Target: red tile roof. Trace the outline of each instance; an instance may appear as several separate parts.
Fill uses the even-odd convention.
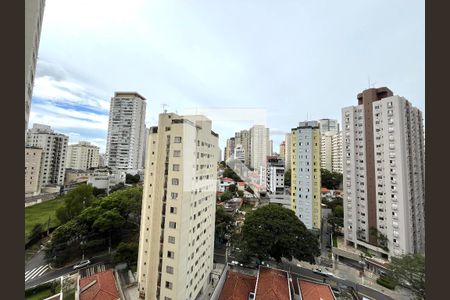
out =
[[[223,177],[222,180],[224,182],[234,182],[234,180],[230,178],[226,177]]]
[[[281,270],[269,268],[260,265],[257,283],[255,297],[258,300],[287,300],[291,299],[288,279],[287,272]]]
[[[329,192],[329,190],[327,188],[323,187],[321,189],[321,193]]]
[[[238,182],[238,186],[244,186],[247,184],[244,182]]]
[[[79,282],[80,290],[80,300],[116,300],[120,299],[120,297],[116,285],[114,276],[112,270],[105,270],[107,271],[100,272],[88,277],[81,278]],[[91,283],[94,283],[90,287],[86,287]],[[82,291],[85,286],[86,290]]]
[[[327,284],[317,283],[309,281],[303,280],[298,280],[298,284],[300,288],[300,295],[302,300],[335,300],[334,294],[333,293],[329,285]]]
[[[251,276],[243,274],[236,272],[229,271],[225,282],[220,295],[219,300],[247,300],[250,292],[254,292],[256,281],[256,277]]]

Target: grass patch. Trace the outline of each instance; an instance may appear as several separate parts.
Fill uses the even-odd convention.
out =
[[[25,208],[25,241],[27,241],[30,233],[33,228],[36,224],[42,224],[46,230],[49,218],[50,216],[50,227],[54,227],[59,225],[60,223],[56,216],[56,210],[60,207],[64,205],[64,199],[61,197],[53,199],[31,206]]]
[[[26,300],[41,300],[47,298],[60,292],[61,288],[61,286],[59,282],[55,282],[53,283],[49,283],[27,290],[25,293]]]
[[[246,213],[251,212],[254,207],[253,205],[249,204],[242,204],[240,208],[241,211],[245,211]]]
[[[376,281],[378,284],[391,290],[394,290],[397,284],[392,280],[389,279],[385,277],[381,277],[376,280]]]

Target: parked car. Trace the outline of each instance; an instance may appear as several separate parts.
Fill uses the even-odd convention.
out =
[[[73,267],[74,270],[81,268],[82,268],[89,265],[91,263],[90,260],[83,260],[81,261],[75,265]]]
[[[330,271],[319,269],[321,268],[315,268],[317,269],[313,269],[312,271],[317,274],[324,276],[333,276],[333,273],[329,272]]]

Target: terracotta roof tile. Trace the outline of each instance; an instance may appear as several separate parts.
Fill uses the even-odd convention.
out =
[[[260,266],[258,277],[256,290],[255,297],[258,300],[287,300],[291,299],[288,279],[287,272],[280,270]]]
[[[335,300],[334,294],[333,293],[329,285],[327,284],[316,283],[314,282],[303,280],[298,280],[298,284],[300,288],[300,292],[301,298],[303,300]]]
[[[120,299],[118,291],[116,285],[114,276],[112,270],[105,270],[107,271],[100,272],[88,277],[81,278],[79,282],[80,287],[80,291],[85,287],[95,281],[96,281],[93,285],[89,287],[85,290],[80,293],[80,300],[116,300]]]
[[[219,300],[247,300],[250,292],[254,292],[256,281],[256,277],[251,276],[243,274],[236,272],[229,271],[225,282],[220,295]]]

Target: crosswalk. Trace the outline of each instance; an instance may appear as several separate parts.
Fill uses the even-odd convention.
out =
[[[27,271],[25,273],[25,282],[41,276],[49,269],[49,265],[47,264],[48,265],[43,265]]]

